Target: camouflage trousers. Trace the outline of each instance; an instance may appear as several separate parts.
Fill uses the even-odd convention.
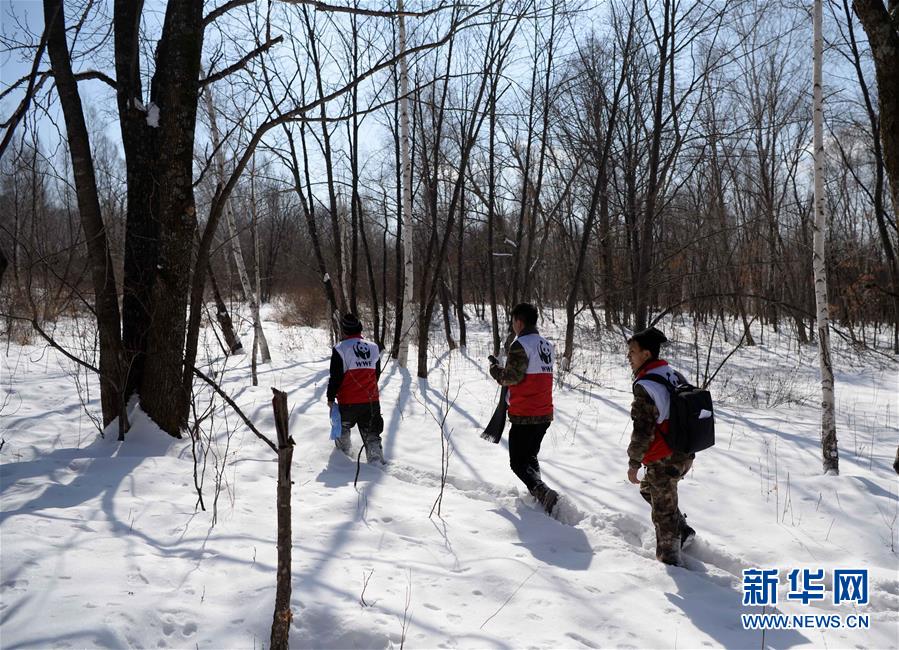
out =
[[[693,460],[689,455],[674,452],[671,456],[648,464],[640,486],[641,496],[651,505],[651,517],[656,531],[656,553],[657,559],[668,564],[680,564],[681,528],[686,525],[685,519],[678,507],[677,484],[691,468]]]

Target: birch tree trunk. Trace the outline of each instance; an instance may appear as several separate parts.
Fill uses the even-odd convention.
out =
[[[229,199],[224,210],[228,233],[228,239],[243,291],[249,301],[253,321],[254,335],[258,340],[261,360],[264,364],[270,362],[270,356],[266,339],[260,322],[258,296],[250,280],[242,253],[231,202]],[[222,150],[220,133],[218,129],[213,98],[210,92],[205,92],[205,98],[207,111],[210,123],[210,129],[213,145],[216,149],[215,162],[217,176],[220,183],[224,184],[226,180],[224,154]],[[255,204],[251,207],[255,214]]]
[[[398,0],[397,5],[399,28],[398,33],[400,56],[400,88],[401,92],[400,107],[400,116],[403,199],[402,219],[403,223],[402,240],[404,259],[404,271],[402,332],[399,346],[398,361],[401,367],[407,367],[412,325],[414,321],[413,264],[412,192],[412,171],[410,147],[408,62],[404,55],[406,51],[406,36],[403,0]]]
[[[257,339],[259,351],[262,363],[267,363],[271,361],[270,353],[262,327],[259,312],[259,307],[261,291],[260,260],[257,225],[258,215],[255,188],[255,182],[256,172],[254,163],[251,178],[251,203],[252,221],[251,225],[254,254],[255,289],[252,295],[251,306],[254,324],[254,335]],[[238,242],[237,238],[233,238],[233,242]],[[232,223],[229,227],[234,227]]]
[[[829,317],[825,257],[825,233],[826,225],[824,183],[823,108],[822,75],[823,42],[822,29],[822,0],[815,0],[814,9],[813,102],[814,195],[815,209],[814,229],[813,260],[819,354],[822,394],[822,426],[821,435],[824,473],[829,474],[839,474],[839,463],[835,419],[834,379],[829,344]]]

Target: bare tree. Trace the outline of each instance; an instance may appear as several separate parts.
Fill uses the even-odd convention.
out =
[[[405,16],[401,14],[398,19],[398,50],[400,55],[399,90],[401,94],[399,101],[400,145],[400,154],[402,173],[402,238],[403,264],[402,271],[403,285],[402,318],[398,321],[400,333],[397,360],[401,367],[407,367],[410,341],[414,322],[414,259],[413,255],[414,243],[414,234],[412,218],[412,174],[409,96],[410,93],[408,63],[404,55],[407,50],[407,42]],[[404,9],[403,0],[397,0],[397,10],[402,13]],[[428,327],[420,323],[419,327]]]
[[[829,328],[830,330],[825,253],[826,215],[824,184],[823,106],[822,69],[823,50],[822,17],[822,0],[815,0],[813,14],[814,33],[813,52],[813,130],[815,209],[814,232],[814,275],[819,358],[822,390],[822,428],[821,435],[824,472],[830,474],[839,474],[839,458],[837,444],[835,416],[834,379],[830,348]]]

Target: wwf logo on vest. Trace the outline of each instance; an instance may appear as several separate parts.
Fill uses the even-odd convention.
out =
[[[538,353],[540,358],[545,365],[548,365],[552,363],[552,351],[549,343],[544,340],[540,340],[538,347]]]
[[[361,360],[366,361],[370,359],[371,353],[370,348],[364,343],[360,342],[353,345],[353,351],[356,357]]]

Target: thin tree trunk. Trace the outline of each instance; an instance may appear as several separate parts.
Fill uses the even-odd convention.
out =
[[[290,152],[289,167],[293,177],[295,190],[300,199],[311,243],[321,277],[321,284],[330,308],[329,321],[332,332],[337,333],[337,323],[336,316],[339,310],[334,284],[329,273],[317,227],[312,190],[308,156],[306,151],[305,136],[305,125],[301,123],[301,142],[304,161],[302,176],[295,142],[292,131],[288,128],[284,129]],[[305,179],[308,196],[304,193],[303,184]]]
[[[207,260],[207,271],[213,291],[214,298],[216,305],[216,318],[222,330],[227,347],[228,346],[230,354],[243,354],[244,350],[241,342],[234,329],[232,320],[226,305],[221,295],[211,264]]]
[[[403,179],[402,240],[403,254],[403,307],[402,328],[397,359],[401,367],[406,368],[408,363],[409,347],[412,334],[411,330],[414,322],[413,261],[412,188],[411,141],[409,118],[409,78],[407,57],[403,56],[400,60],[400,132]],[[406,49],[405,16],[401,13],[398,18],[399,30],[399,53],[404,56]],[[403,12],[404,0],[397,0],[397,11]],[[427,323],[421,323],[419,327],[427,329]]]
[[[266,338],[261,323],[259,298],[261,286],[259,250],[257,230],[258,213],[255,189],[256,172],[254,159],[253,168],[251,172],[251,234],[254,251],[254,263],[255,289],[251,284],[252,296],[251,309],[254,321],[254,335],[257,340],[262,363],[270,363],[271,357]]]
[[[496,127],[497,74],[491,71],[491,92],[489,114],[488,152],[488,200],[487,213],[488,265],[488,291],[491,313],[491,328],[493,343],[493,355],[499,355],[501,342],[499,328],[496,282],[495,242],[496,200],[496,160],[495,149]]]
[[[2,290],[3,282],[4,275],[8,265],[8,260],[4,252],[0,246],[0,290]]]
[[[463,282],[464,255],[465,213],[465,189],[463,184],[462,194],[460,201],[460,211],[458,237],[456,287],[456,308],[459,332],[459,345],[464,348],[467,342],[467,336],[465,318],[465,312]]]
[[[403,181],[405,170],[402,163],[399,108],[400,102],[399,75],[394,73],[394,95],[397,100],[394,104],[394,121],[393,125],[396,193],[395,201],[396,235],[394,250],[395,266],[394,327],[391,354],[394,358],[398,356],[403,329],[404,303],[404,268],[403,235],[404,212],[403,203]],[[385,213],[385,238],[389,219]]]
[[[125,380],[123,350],[120,329],[120,319],[115,272],[111,257],[107,235],[101,212],[91,148],[78,87],[72,69],[66,31],[64,8],[61,0],[44,0],[44,13],[47,36],[47,47],[55,77],[56,86],[63,112],[72,165],[80,221],[87,245],[100,345],[100,357],[99,362],[102,412],[104,427],[119,417],[125,418],[124,397]],[[0,281],[7,262],[0,252]],[[120,438],[127,430],[127,421],[123,418],[120,422]]]
[[[341,251],[341,235],[339,209],[334,178],[334,170],[331,143],[331,133],[329,129],[326,109],[327,103],[322,101],[325,95],[323,86],[322,69],[318,49],[318,40],[307,9],[304,4],[303,12],[308,32],[309,51],[314,67],[318,98],[321,103],[319,110],[322,133],[322,149],[326,174],[331,224],[335,255],[335,267],[338,280],[336,284],[338,302],[340,311],[347,311],[347,291],[343,257]]]
[[[358,136],[359,123],[358,110],[358,86],[354,86],[350,93],[350,112],[353,118],[347,122],[350,150],[351,192],[350,200],[351,226],[350,268],[349,299],[351,311],[358,315],[359,311],[357,293],[357,287],[359,274],[358,265],[359,231],[361,227],[361,201],[358,190],[359,184],[359,174],[358,167],[359,163]],[[354,78],[358,77],[358,17],[356,13],[350,15],[352,38],[352,73]]]
[[[365,229],[363,217],[363,210],[361,204],[358,207],[357,212],[360,217],[359,232],[362,243],[368,278],[372,312],[372,331],[376,342],[380,349],[384,348],[383,335],[380,329],[380,314],[379,301],[374,269],[367,236]]]
[[[445,282],[441,281],[439,290],[440,294],[441,309],[443,318],[445,334],[448,346],[450,350],[456,349],[457,345],[453,337],[452,332],[450,313],[451,309],[450,293]]]
[[[813,108],[813,144],[815,161],[814,178],[815,200],[814,251],[813,255],[819,358],[821,375],[822,397],[821,417],[822,421],[821,437],[824,473],[839,474],[839,462],[835,418],[834,380],[829,341],[829,314],[825,257],[825,239],[826,227],[824,179],[823,107],[822,70],[823,46],[822,23],[822,0],[815,0],[814,7]]]
[[[250,304],[251,315],[253,320],[254,335],[259,343],[263,363],[271,362],[267,343],[260,320],[258,290],[254,289],[248,274],[240,242],[233,210],[233,203],[229,200],[224,207],[229,244],[244,294]],[[216,151],[215,159],[216,171],[219,183],[223,185],[225,181],[225,162],[220,133],[218,127],[215,107],[211,91],[204,92],[208,118],[210,122],[210,132],[213,146]],[[251,207],[252,217],[255,221],[256,208],[255,201],[255,183],[251,180]],[[256,262],[256,270],[258,275],[258,256]]]

